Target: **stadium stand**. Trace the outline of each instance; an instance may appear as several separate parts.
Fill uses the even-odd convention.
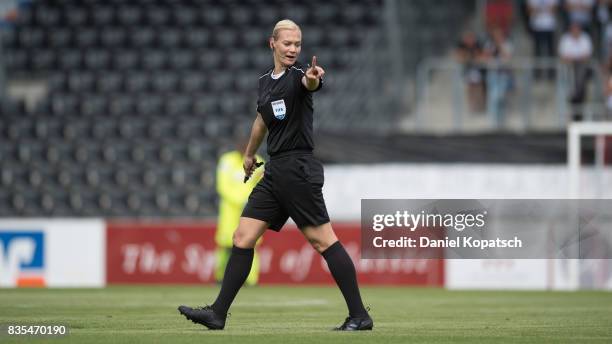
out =
[[[379,0],[346,1],[331,3],[321,0],[289,5],[282,1],[249,1],[248,5],[232,1],[63,1],[45,0],[28,3],[20,8],[15,23],[3,29],[3,58],[9,79],[43,79],[48,93],[30,110],[23,103],[3,102],[0,120],[0,167],[1,171],[0,216],[91,216],[120,217],[215,216],[214,172],[217,155],[231,145],[232,135],[252,119],[257,77],[271,67],[271,58],[266,48],[266,39],[274,22],[285,17],[292,18],[302,25],[304,33],[303,59],[316,53],[321,64],[329,69],[328,89],[316,100],[321,112],[331,114],[316,124],[325,128],[337,128],[355,120],[364,109],[376,108],[385,112],[384,99],[367,99],[364,95],[380,86],[381,74],[377,75],[376,66],[361,63],[376,40],[382,33],[381,4]],[[353,87],[357,73],[361,81]]]

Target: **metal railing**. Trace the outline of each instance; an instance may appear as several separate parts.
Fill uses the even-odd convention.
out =
[[[557,59],[514,58],[511,62],[503,64],[493,63],[478,65],[485,76],[483,80],[485,105],[484,120],[481,115],[479,129],[494,130],[507,129],[504,116],[500,114],[499,101],[513,101],[511,113],[505,114],[506,117],[513,116],[519,129],[523,131],[535,130],[543,126],[534,124],[534,110],[538,108],[538,119],[543,118],[542,107],[549,121],[543,125],[549,129],[565,128],[570,116],[570,110],[582,112],[585,119],[592,120],[605,112],[605,103],[603,99],[605,83],[600,72],[601,66],[595,61],[588,61],[587,68],[591,69],[590,86],[590,97],[581,105],[570,105],[568,100],[573,79],[570,67]],[[436,58],[423,61],[418,67],[416,79],[416,105],[413,128],[417,131],[427,131],[433,110],[432,87],[436,86],[438,91],[443,90],[442,96],[448,99],[436,99],[435,104],[447,102],[451,110],[437,116],[436,120],[446,120],[449,124],[447,131],[459,132],[473,129],[470,122],[476,115],[466,107],[466,83],[463,66],[454,60],[447,58]],[[511,97],[506,94],[497,94],[491,91],[495,89],[497,80],[501,70],[511,75],[514,91]],[[446,73],[450,78],[450,83],[434,82],[434,77]],[[536,90],[550,98],[537,104]],[[546,79],[546,74],[554,75],[552,80],[535,81],[537,72],[543,75],[540,79]],[[499,99],[499,97],[506,97],[514,99]]]

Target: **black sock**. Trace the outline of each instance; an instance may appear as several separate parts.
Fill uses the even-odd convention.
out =
[[[349,316],[354,317],[364,317],[369,315],[363,305],[358,287],[355,267],[350,257],[340,242],[337,241],[325,250],[322,254],[328,265],[329,269],[344,297],[349,310]]]
[[[235,297],[247,278],[250,272],[254,255],[254,248],[245,249],[233,246],[230,256],[227,263],[220,292],[216,300],[211,306],[215,313],[222,315],[227,314],[228,311]]]

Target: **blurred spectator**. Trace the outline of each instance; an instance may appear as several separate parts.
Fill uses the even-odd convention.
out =
[[[512,24],[513,14],[513,5],[512,0],[489,0],[486,2],[485,13],[486,28],[489,32],[495,28],[501,28],[505,33],[509,33]]]
[[[606,119],[608,120],[612,119],[612,77],[608,76],[606,80],[605,90],[606,94],[605,93],[606,100],[605,98],[606,104]]]
[[[467,93],[470,110],[473,112],[480,112],[484,111],[485,87],[484,83],[486,70],[482,64],[484,60],[483,48],[476,35],[473,31],[466,31],[462,36],[460,41],[457,45],[455,53],[456,58],[463,66],[463,72],[467,89]]]
[[[592,16],[596,4],[596,0],[565,0],[565,9],[567,13],[569,23],[573,24],[576,23],[580,25],[582,29],[592,34],[592,28],[593,20]]]
[[[558,0],[528,0],[529,24],[533,39],[535,58],[552,58],[555,54],[554,41],[555,43],[555,33],[557,26],[556,13],[558,6]],[[541,74],[539,68],[536,72],[536,78],[539,78]],[[550,69],[549,78],[552,79],[552,75],[553,69]]]
[[[603,65],[603,78],[605,83],[604,86],[605,97],[606,115],[606,119],[612,119],[612,56],[609,56]]]
[[[215,235],[215,243],[217,244],[215,278],[218,283],[222,282],[228,260],[231,254],[233,243],[233,235],[238,225],[244,207],[253,188],[263,177],[263,168],[257,169],[248,181],[244,181],[245,172],[243,166],[244,158],[243,154],[248,143],[248,137],[238,136],[236,140],[236,150],[224,153],[220,158],[217,167],[217,190],[219,197],[219,214],[217,228]],[[249,285],[257,285],[259,276],[259,256],[256,251],[250,272],[245,283]],[[262,158],[257,154],[257,161],[263,162]],[[261,238],[257,243],[261,243]]]
[[[530,23],[529,5],[528,4],[529,0],[518,0],[517,8],[520,21],[523,26],[530,35],[532,34],[532,29]]]
[[[572,87],[570,95],[570,101],[574,108],[574,120],[582,120],[582,107],[587,94],[587,84],[590,77],[590,62],[593,52],[593,47],[591,39],[589,35],[583,31],[579,23],[572,23],[568,32],[564,33],[561,38],[559,46],[559,56],[563,62],[570,70],[572,82]]]
[[[497,126],[502,125],[505,119],[504,115],[507,103],[508,95],[512,87],[512,72],[510,64],[513,53],[513,46],[508,37],[502,28],[496,28],[492,30],[489,41],[484,45],[484,54],[489,66],[487,73],[488,107],[488,111],[494,116]]]
[[[601,48],[600,55],[604,61],[608,61],[612,51],[612,0],[599,0],[597,11],[597,15],[600,25]]]

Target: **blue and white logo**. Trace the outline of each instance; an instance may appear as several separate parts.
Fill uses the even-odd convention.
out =
[[[283,99],[279,99],[281,100],[272,101],[271,103],[274,115],[277,119],[282,120],[285,118],[286,114],[286,108],[285,103]]]
[[[18,286],[24,284],[28,281],[36,280],[44,283],[45,256],[44,233],[41,231],[0,231],[0,286],[9,287]]]

